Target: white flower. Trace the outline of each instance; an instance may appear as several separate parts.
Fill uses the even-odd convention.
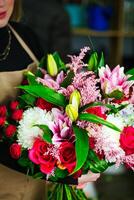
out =
[[[34,139],[39,136],[42,136],[43,133],[41,129],[33,125],[40,124],[46,124],[46,123],[48,120],[46,114],[47,114],[46,110],[43,110],[37,107],[33,107],[35,108],[30,108],[23,113],[23,117],[21,121],[19,122],[18,131],[18,143],[22,145],[22,147],[30,149],[30,147],[31,149],[34,142]]]
[[[103,137],[107,140],[109,140],[113,141],[114,145],[115,145],[115,144],[119,146],[119,144],[120,132],[117,131],[110,128],[106,126],[102,126],[102,133]],[[114,114],[110,114],[110,116],[109,114],[106,120],[107,121],[113,124],[118,127],[121,131],[123,130],[124,126],[123,118],[120,116],[115,116]]]
[[[134,126],[134,105],[132,104],[130,104],[128,105],[117,114],[120,115],[123,119],[126,127],[127,126]]]

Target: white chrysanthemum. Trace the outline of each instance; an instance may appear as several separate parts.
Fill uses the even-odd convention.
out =
[[[41,136],[43,132],[42,131],[41,129],[33,125],[40,124],[46,124],[48,120],[47,115],[47,114],[46,110],[43,110],[37,107],[33,107],[35,108],[30,108],[23,113],[23,117],[21,121],[19,123],[20,125],[18,127],[18,143],[22,145],[22,147],[30,149],[32,147],[34,140],[37,136]]]
[[[128,105],[117,114],[120,115],[123,119],[126,127],[127,126],[134,126],[134,105],[132,104],[130,104]]]
[[[117,131],[110,128],[106,126],[102,126],[102,134],[104,138],[110,140],[119,145],[120,132]],[[114,114],[110,114],[110,116],[109,114],[106,120],[107,121],[113,124],[118,127],[121,131],[123,130],[124,126],[123,118],[120,116],[115,116]]]
[[[105,126],[102,126],[102,129],[100,134],[98,138],[97,137],[96,149],[100,151],[103,151],[105,155],[106,160],[110,162],[116,162],[116,164],[122,163],[123,160],[125,155],[124,151],[120,148],[120,144],[119,142],[120,136],[120,132],[114,130]],[[124,125],[123,118],[120,116],[116,116],[113,114],[110,115],[109,114],[106,120],[109,122],[110,122],[116,126],[122,131],[124,127]]]

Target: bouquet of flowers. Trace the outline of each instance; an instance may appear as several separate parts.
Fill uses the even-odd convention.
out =
[[[90,170],[95,173],[99,173],[103,172],[110,166],[115,164],[117,166],[124,164],[134,170],[134,71],[133,69],[125,74],[123,67],[118,66],[111,70],[108,65],[105,66],[103,53],[99,56],[96,52],[90,53],[86,63],[83,59],[90,49],[88,46],[81,50],[79,55],[69,56],[71,60],[67,65],[63,62],[58,53],[51,54],[41,60],[36,75],[29,72],[26,73],[26,83],[18,87],[23,91],[18,98],[10,103],[8,108],[4,105],[0,107],[0,124],[4,131],[1,139],[9,141],[11,158],[18,160],[18,163],[29,170],[29,174],[36,178],[44,178],[56,182],[63,180],[67,177],[77,178],[86,173]],[[63,199],[63,192],[66,199],[71,199],[75,196],[79,199],[86,199],[83,193],[81,193],[74,188],[67,185],[56,184],[54,191],[50,195],[49,199]]]

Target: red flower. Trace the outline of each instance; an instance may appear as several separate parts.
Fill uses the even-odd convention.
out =
[[[46,152],[48,152],[48,147],[50,150],[52,146],[53,148],[53,146],[47,143],[43,140],[42,141],[39,137],[34,143],[33,147],[29,151],[29,158],[33,163],[38,164],[40,165],[40,169],[43,173],[47,174],[51,173],[54,168],[55,164],[56,164],[56,160],[53,156]]]
[[[1,127],[5,125],[6,118],[4,117],[0,117],[0,125]]]
[[[5,105],[1,106],[0,107],[0,116],[3,116],[1,117],[6,116],[6,114],[7,110]]]
[[[16,131],[16,126],[11,124],[12,125],[7,126],[6,130],[5,128],[5,133],[6,137],[10,138],[11,137],[13,136]]]
[[[12,119],[16,121],[20,121],[22,119],[23,111],[22,109],[18,109],[18,110],[13,111],[12,115]]]
[[[86,108],[86,112],[90,113],[91,114],[97,115],[97,116],[102,118],[105,119],[106,119],[106,116],[104,112],[103,114],[102,107],[98,106],[96,107],[91,107],[87,109]]]
[[[66,167],[70,174],[74,169],[76,164],[76,159],[75,148],[73,144],[69,142],[65,142],[61,143],[61,144],[59,148],[59,152],[60,162]]]
[[[89,137],[89,147],[92,149],[96,148],[95,147],[95,138],[93,137]]]
[[[10,107],[12,110],[16,110],[19,104],[19,102],[17,101],[13,101],[10,103]]]
[[[130,127],[125,127],[122,132],[120,136],[120,144],[121,148],[125,151],[126,155],[134,154],[134,127],[128,126]]]
[[[49,111],[53,108],[53,105],[50,103],[41,98],[38,98],[36,102],[36,106],[44,110],[45,108],[48,112]]]
[[[10,147],[10,153],[11,157],[15,159],[19,159],[21,155],[21,145],[20,145],[17,143],[13,143]]]

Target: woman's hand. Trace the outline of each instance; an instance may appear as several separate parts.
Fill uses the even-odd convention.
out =
[[[83,186],[84,185],[89,182],[93,182],[97,180],[100,176],[100,173],[94,173],[90,171],[86,174],[84,175],[82,175],[82,176],[78,178],[78,188],[82,188]]]

